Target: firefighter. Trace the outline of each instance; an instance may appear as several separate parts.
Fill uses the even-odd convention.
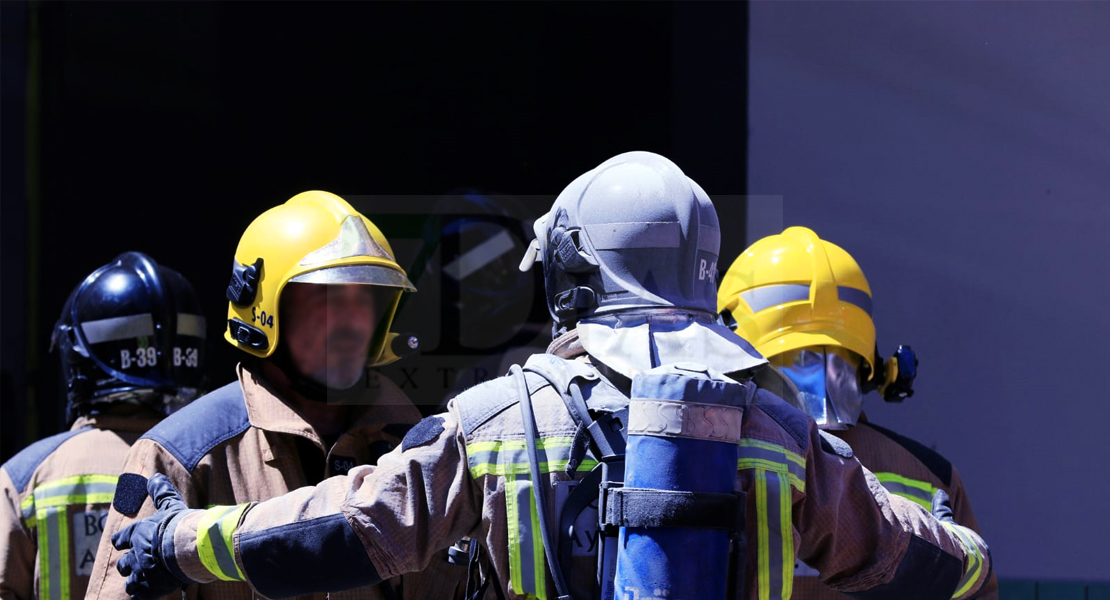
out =
[[[704,191],[667,158],[648,152],[629,152],[613,157],[574,180],[534,226],[537,235],[520,266],[543,268],[548,308],[554,320],[552,345],[505,376],[476,386],[454,398],[445,413],[425,418],[374,469],[362,468],[273,500],[190,510],[166,478],[154,477],[147,486],[160,511],[113,536],[113,544],[129,551],[118,564],[132,598],[146,600],[186,583],[231,578],[245,582],[270,599],[364,585],[426,566],[438,549],[466,535],[492,557],[494,586],[510,598],[685,597],[680,586],[614,589],[625,548],[617,548],[617,572],[608,571],[609,530],[715,529],[725,520],[726,540],[735,542],[733,568],[709,583],[724,594],[734,573],[729,597],[789,597],[795,555],[820,569],[825,583],[863,597],[968,598],[979,590],[990,569],[990,554],[979,535],[952,522],[942,492],[933,511],[886,492],[835,437],[824,437],[806,415],[751,382],[768,364],[748,344],[716,321],[716,265],[720,235],[716,211]],[[635,435],[727,440],[738,458],[729,476],[739,493],[640,494],[634,489],[615,492],[626,433],[630,451]],[[722,388],[733,402],[721,411],[696,403],[657,408],[654,415],[641,414],[635,402],[652,402],[642,383],[658,375],[696,384],[699,391]],[[719,558],[688,551],[667,558],[687,572]],[[577,518],[603,499],[608,502],[593,521]],[[700,456],[684,456],[693,479]],[[710,512],[710,505],[735,512]]]
[[[85,594],[108,508],[129,447],[151,426],[198,395],[204,379],[205,319],[193,288],[183,276],[139,252],[126,252],[89,274],[69,295],[51,336],[51,351],[59,354],[69,430],[41,440],[21,451],[0,468],[0,598],[7,600],[80,600]]]
[[[856,260],[842,248],[822,238],[806,227],[791,227],[778,234],[760,239],[739,255],[723,277],[718,296],[718,308],[724,321],[790,378],[799,389],[802,408],[825,430],[848,443],[857,457],[890,492],[928,507],[935,491],[942,488],[949,497],[956,522],[980,532],[959,472],[947,459],[923,444],[868,421],[863,409],[863,396],[873,390],[887,401],[898,402],[913,395],[912,383],[916,374],[917,360],[909,346],[902,346],[884,362],[879,355],[873,318],[871,288]],[[815,570],[800,561],[795,572],[794,597],[802,600],[847,597],[821,584]],[[977,598],[997,598],[997,581],[993,574]]]
[[[391,322],[402,294],[415,291],[379,228],[340,197],[324,191],[308,191],[262,213],[244,230],[235,253],[227,295],[228,315],[224,339],[241,353],[235,381],[209,393],[144,435],[129,452],[104,530],[112,534],[156,511],[146,492],[146,479],[159,472],[170,479],[194,508],[265,500],[369,464],[398,444],[406,430],[421,419],[418,410],[394,384],[369,369],[393,361]],[[343,597],[354,599],[451,597],[465,581],[466,568],[447,563],[446,551],[425,576],[412,575],[352,591]],[[87,598],[115,599],[127,596],[114,566],[119,555],[109,541],[100,545]],[[190,597],[251,600],[252,591],[232,574],[189,590]]]

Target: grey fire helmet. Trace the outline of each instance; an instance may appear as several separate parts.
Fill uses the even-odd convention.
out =
[[[534,223],[536,237],[520,265],[523,271],[540,261],[544,274],[548,308],[554,320],[553,334],[556,338],[575,326],[586,350],[626,376],[670,362],[697,361],[723,372],[741,371],[767,363],[747,342],[716,321],[716,274],[721,232],[713,204],[702,188],[665,157],[649,152],[638,151],[619,154],[577,178],[558,196],[549,212]]]

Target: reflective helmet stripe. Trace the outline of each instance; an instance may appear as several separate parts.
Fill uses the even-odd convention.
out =
[[[745,291],[740,293],[741,298],[746,302],[754,314],[772,307],[790,302],[809,301],[810,290],[808,285],[798,284],[782,284],[765,286]],[[866,292],[853,288],[838,285],[837,289],[839,300],[856,306],[871,316],[872,312],[872,299]]]
[[[82,331],[90,344],[97,344],[110,341],[115,341],[153,335],[154,331],[153,316],[149,313],[97,320],[81,323]]]

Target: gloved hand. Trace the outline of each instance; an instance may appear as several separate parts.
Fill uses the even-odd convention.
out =
[[[931,512],[938,520],[950,523],[955,523],[954,516],[947,493],[942,489],[937,489],[933,495],[931,503]]]
[[[132,600],[155,600],[192,582],[184,576],[172,561],[173,551],[173,529],[176,524],[176,519],[190,510],[168,478],[161,474],[155,474],[147,481],[147,489],[157,509],[156,513],[150,517],[132,524],[112,535],[113,546],[118,550],[131,549],[117,560],[117,571],[126,578],[125,589]]]

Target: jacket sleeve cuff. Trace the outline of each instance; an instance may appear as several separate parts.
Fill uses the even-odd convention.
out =
[[[185,515],[193,511],[182,511],[176,515],[165,525],[165,529],[160,537],[160,545],[159,552],[165,566],[175,578],[184,583],[197,583],[182,571],[178,565],[175,549],[174,533],[178,524]]]
[[[232,543],[234,532],[250,503],[234,506],[218,506],[205,510],[191,510],[183,512],[171,521],[172,531],[168,531],[163,540],[172,539],[171,558],[164,548],[162,552],[168,567],[175,575],[186,581],[198,583],[209,583],[217,580],[232,581],[245,581],[242,570],[236,561]]]

